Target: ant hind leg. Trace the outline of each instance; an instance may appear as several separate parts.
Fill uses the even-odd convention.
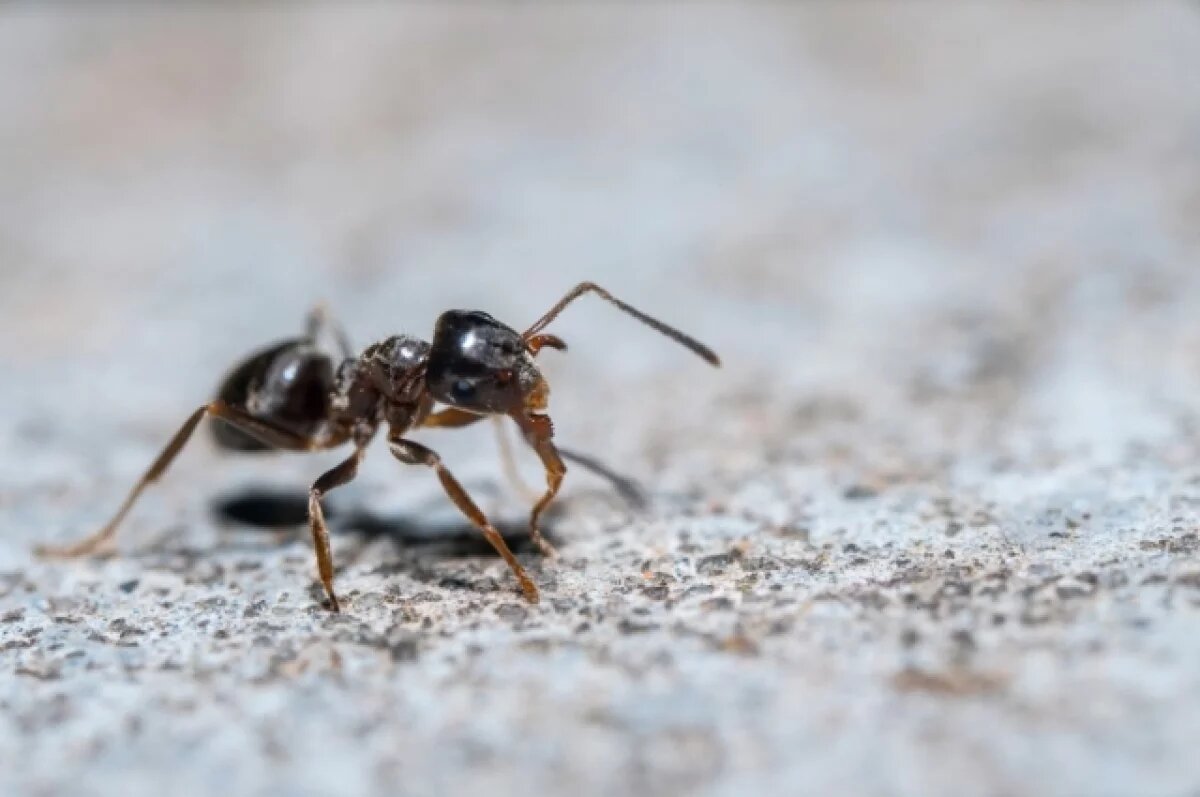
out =
[[[131,490],[111,520],[97,532],[73,543],[60,546],[40,546],[34,550],[38,556],[64,558],[90,555],[98,551],[113,539],[120,524],[145,489],[160,478],[187,443],[203,418],[208,415],[225,421],[268,444],[283,449],[306,450],[316,447],[312,441],[253,417],[220,401],[216,401],[198,408],[184,423],[148,469]]]

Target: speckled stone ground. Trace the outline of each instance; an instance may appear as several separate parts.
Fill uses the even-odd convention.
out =
[[[368,795],[505,794],[1200,795],[1200,224],[1200,9],[1194,4],[1035,5],[860,4],[740,8],[413,7],[242,11],[0,8],[0,706],[0,795]],[[219,507],[280,494],[286,508],[337,455],[227,458],[198,441],[130,517],[112,560],[36,562],[30,549],[96,528],[177,425],[246,349],[293,332],[312,303],[327,300],[361,344],[395,331],[427,332],[440,309],[475,305],[522,326],[580,278],[593,278],[710,342],[727,360],[716,372],[599,304],[581,306],[556,327],[573,350],[546,356],[560,438],[642,484],[647,505],[633,507],[602,480],[575,469],[551,526],[562,557],[547,563],[520,546],[545,600],[524,605],[505,569],[450,510],[431,476],[374,450],[359,481],[330,498],[344,614],[322,610],[304,530],[229,521]],[[441,452],[491,514],[519,534],[524,505],[503,480],[489,429],[420,435]]]

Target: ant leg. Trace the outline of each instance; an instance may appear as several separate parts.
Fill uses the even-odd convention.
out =
[[[531,604],[540,601],[537,587],[514,556],[501,535],[491,524],[458,481],[444,465],[436,452],[418,443],[394,435],[389,438],[389,449],[398,460],[407,464],[422,464],[434,469],[447,495],[465,516],[481,530],[487,540],[506,562],[517,579],[525,597]]]
[[[340,605],[333,587],[334,571],[328,529],[320,502],[322,497],[334,488],[344,485],[354,479],[365,452],[365,442],[360,442],[354,453],[348,458],[316,480],[310,489],[308,503],[309,522],[318,566],[318,571],[322,585],[330,602],[332,611],[340,613]]]
[[[457,408],[451,407],[439,411],[428,416],[421,422],[420,427],[443,428],[461,428],[482,420],[486,416],[468,412]]]
[[[558,493],[566,472],[566,466],[552,440],[553,434],[553,424],[549,416],[526,413],[513,416],[525,435],[526,439],[541,459],[546,474],[547,488],[545,492],[533,507],[530,517],[530,533],[534,542],[545,556],[554,556],[556,552],[553,547],[542,535],[539,526],[540,518]]]
[[[634,508],[644,508],[647,503],[647,498],[641,485],[633,478],[622,475],[592,456],[556,445],[558,453],[564,461],[579,465],[587,470],[609,482],[620,497]]]
[[[521,479],[515,461],[514,455],[508,439],[504,432],[502,416],[492,416],[501,460],[502,469],[506,478],[518,493],[529,500],[535,500],[536,496]],[[461,428],[475,423],[488,416],[471,413],[451,407],[432,414],[422,422],[421,427],[444,428]]]
[[[571,303],[586,293],[595,293],[624,312],[669,338],[684,346],[714,366],[720,366],[719,356],[708,347],[686,334],[646,314],[626,303],[595,283],[584,281],[571,290],[525,332],[522,337],[526,340],[527,344],[538,337],[538,333],[553,321]]]
[[[493,426],[501,461],[502,471],[510,484],[522,498],[531,503],[539,499],[539,494],[526,483],[521,476],[517,465],[514,451],[504,425],[505,420],[504,416],[493,416]]]
[[[37,555],[52,557],[72,557],[92,554],[113,538],[119,525],[144,490],[164,473],[188,441],[203,418],[207,415],[219,418],[275,447],[296,450],[305,450],[318,447],[309,440],[255,418],[220,401],[216,401],[198,408],[185,422],[142,477],[131,490],[113,518],[97,532],[74,543],[62,546],[39,546],[36,550]]]
[[[353,358],[354,354],[349,338],[341,324],[333,319],[327,305],[322,302],[314,307],[309,313],[306,323],[306,337],[316,342],[324,328],[330,328],[343,359]]]
[[[578,452],[557,447],[557,451],[563,460],[573,462],[610,482],[619,494],[631,504],[642,507],[645,503],[645,498],[636,482],[615,472],[594,458]],[[504,428],[504,416],[490,416],[493,420],[502,469],[506,479],[518,494],[530,502],[538,500],[540,495],[524,482],[517,468],[515,454]],[[448,408],[427,417],[420,426],[435,428],[463,428],[487,417],[453,408]]]

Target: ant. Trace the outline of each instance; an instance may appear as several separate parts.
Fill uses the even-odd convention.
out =
[[[426,466],[435,472],[450,500],[482,533],[511,569],[527,601],[538,603],[538,590],[496,529],[433,450],[404,436],[411,430],[430,427],[462,428],[489,416],[512,418],[543,464],[547,487],[533,507],[529,519],[530,538],[545,556],[554,556],[554,549],[542,535],[538,522],[560,489],[566,470],[563,454],[553,443],[553,423],[546,413],[550,388],[533,361],[542,348],[566,351],[565,341],[543,331],[573,300],[592,292],[651,328],[683,345],[715,367],[721,365],[717,354],[700,342],[627,304],[593,282],[583,282],[570,291],[522,334],[480,310],[449,310],[438,318],[431,343],[409,335],[393,335],[354,356],[345,334],[335,327],[335,336],[343,358],[339,367],[317,341],[328,320],[319,309],[310,316],[305,335],[275,344],[248,357],[225,378],[216,399],[195,410],[132,489],[110,522],[96,533],[68,546],[39,548],[40,555],[68,557],[92,554],[114,538],[117,528],[145,488],[164,474],[206,415],[220,421],[213,428],[216,441],[223,448],[244,451],[262,450],[321,451],[353,443],[351,455],[313,482],[308,495],[308,514],[320,579],[333,611],[341,611],[333,584],[334,569],[321,499],[331,490],[351,481],[380,425],[387,423],[389,451],[402,463]]]

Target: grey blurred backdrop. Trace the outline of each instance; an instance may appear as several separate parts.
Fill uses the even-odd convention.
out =
[[[513,793],[1196,794],[1198,721],[1196,520],[1200,486],[1200,6],[1194,3],[990,4],[839,4],[259,6],[246,8],[5,4],[0,10],[0,652],[0,783],[5,794],[217,794]],[[325,300],[361,345],[396,331],[426,334],[443,308],[478,307],[522,327],[578,280],[591,278],[714,345],[727,364],[717,373],[598,303],[578,307],[556,327],[573,349],[546,357],[560,435],[651,487],[653,508],[632,515],[589,475],[572,473],[557,528],[565,560],[533,565],[549,599],[536,609],[520,606],[499,565],[486,557],[433,556],[339,535],[350,612],[338,620],[317,611],[303,535],[276,546],[212,523],[207,499],[251,481],[302,488],[337,456],[229,462],[199,442],[129,520],[118,561],[48,566],[29,557],[33,543],[81,534],[101,522],[156,450],[237,356],[298,329],[309,306]],[[453,520],[429,474],[402,470],[380,448],[344,501],[445,523]],[[488,429],[428,437],[500,517],[522,517],[500,480]]]

